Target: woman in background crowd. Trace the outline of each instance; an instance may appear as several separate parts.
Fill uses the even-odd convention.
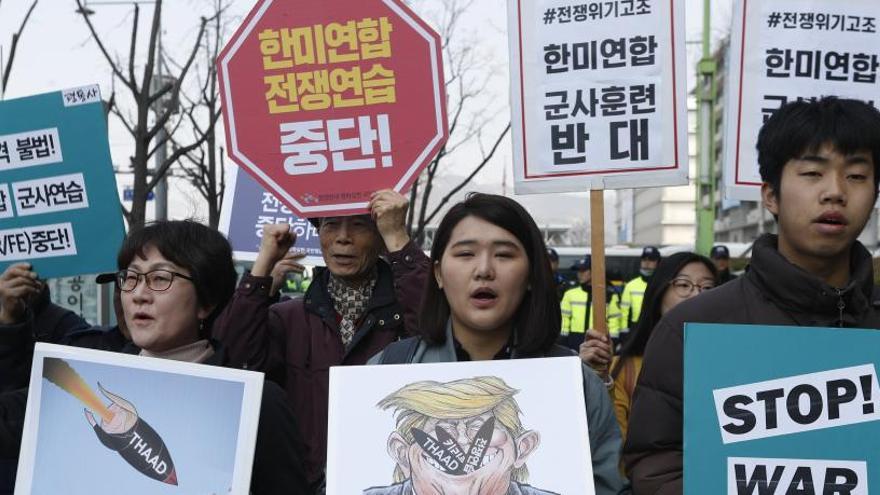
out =
[[[706,257],[690,252],[683,252],[671,255],[661,261],[646,289],[640,315],[631,336],[619,353],[611,362],[610,374],[615,411],[622,435],[625,440],[628,427],[628,421],[632,397],[641,367],[644,351],[654,327],[665,313],[683,301],[699,295],[703,291],[714,288],[717,282],[717,272],[714,264]],[[611,348],[607,338],[594,330],[589,330],[587,341],[582,345],[581,356],[588,364],[598,371],[608,369]]]

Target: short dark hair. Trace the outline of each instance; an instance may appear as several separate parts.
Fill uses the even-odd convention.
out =
[[[517,347],[515,352],[521,357],[542,355],[552,347],[559,335],[561,327],[561,314],[557,297],[556,286],[545,244],[540,230],[533,219],[525,209],[515,201],[503,196],[479,193],[471,193],[461,202],[453,206],[443,218],[435,234],[430,257],[433,265],[440,261],[450,240],[453,229],[466,217],[475,217],[502,228],[515,236],[524,247],[529,264],[528,281],[530,288],[526,293],[514,317]],[[445,342],[447,322],[450,316],[450,309],[447,299],[433,276],[428,276],[424,294],[418,334],[430,344],[441,344]]]
[[[148,247],[153,246],[168,260],[190,272],[197,295],[200,306],[214,306],[212,313],[206,318],[201,337],[205,338],[210,336],[210,327],[217,315],[222,311],[234,292],[237,275],[232,259],[232,249],[226,238],[219,232],[195,221],[185,220],[183,221],[157,221],[132,230],[124,240],[117,257],[117,267],[121,270],[128,268],[136,256],[143,258]]]
[[[619,357],[611,372],[611,376],[616,378],[622,368],[625,359],[636,356],[642,356],[654,328],[661,318],[662,300],[672,281],[685,266],[694,262],[700,262],[708,269],[717,283],[718,277],[718,272],[713,262],[704,256],[691,252],[679,252],[662,259],[649,282],[645,290],[642,307],[635,328],[619,353]]]
[[[801,157],[804,153],[817,151],[825,144],[833,145],[840,153],[850,154],[862,151],[870,151],[874,164],[874,183],[875,197],[880,179],[880,111],[863,101],[828,96],[815,101],[795,101],[787,103],[771,115],[759,132],[756,146],[761,179],[770,185],[774,193],[778,197],[783,166],[790,160]]]

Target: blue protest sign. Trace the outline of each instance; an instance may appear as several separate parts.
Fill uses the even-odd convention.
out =
[[[117,251],[125,234],[108,144],[106,121],[98,87],[89,86],[0,102],[0,272],[13,262],[29,261],[42,278],[50,278],[114,270]]]
[[[235,259],[254,262],[259,251],[263,225],[286,223],[290,225],[297,236],[294,250],[306,253],[305,263],[316,265],[323,265],[323,261],[317,229],[306,219],[298,217],[274,196],[240,168],[235,166],[227,181],[220,226],[220,230],[225,233],[233,248]]]
[[[880,482],[880,396],[876,366],[880,361],[880,331],[834,328],[688,324],[685,329],[684,388],[684,492],[745,495],[797,494],[802,495],[842,494],[868,495],[869,486]]]

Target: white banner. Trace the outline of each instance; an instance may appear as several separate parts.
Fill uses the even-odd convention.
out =
[[[759,129],[774,111],[788,101],[834,95],[863,100],[875,105],[880,104],[880,85],[876,84],[880,62],[880,34],[877,29],[880,18],[880,3],[875,0],[739,0],[735,6],[728,68],[726,94],[724,181],[726,199],[759,200],[761,183],[755,147]]]
[[[47,177],[26,181],[12,183],[15,198],[16,209],[18,216],[24,216],[86,208],[89,207],[84,175],[81,173]]]
[[[577,2],[570,0],[508,0],[515,186],[517,193],[545,193],[687,184],[688,169],[684,1],[628,0]]]
[[[728,458],[728,495],[820,494],[868,495],[868,482],[867,463],[863,461],[743,458]]]
[[[595,495],[583,383],[582,364],[576,357],[376,366],[335,366],[330,368],[330,384],[326,495],[389,494],[540,494]]]
[[[59,136],[57,128],[49,128],[7,135],[0,135],[0,171],[57,163],[63,162]]]
[[[77,250],[72,223],[66,222],[57,224],[32,226],[10,229],[0,230],[0,262],[4,262],[73,255],[77,254]]]
[[[718,389],[713,392],[722,441],[726,444],[880,420],[880,412],[875,402],[880,395],[876,372],[872,364],[863,365],[789,377],[773,380]]]

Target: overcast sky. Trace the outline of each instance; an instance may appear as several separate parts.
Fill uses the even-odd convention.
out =
[[[83,85],[98,83],[105,98],[111,93],[113,83],[108,65],[91,39],[85,23],[75,11],[75,0],[40,0],[21,42],[6,95],[7,99]],[[495,126],[502,128],[509,118],[507,60],[506,0],[475,0],[460,32],[476,40],[491,62],[485,69],[492,75],[488,98],[497,114]],[[210,12],[211,0],[166,0],[163,5],[163,38],[166,49],[171,57],[181,59],[185,57],[195,38],[199,14]],[[113,54],[124,60],[127,56],[133,15],[131,5],[102,5],[96,0],[88,4],[97,13],[91,18]],[[0,43],[7,57],[11,35],[17,28],[31,0],[3,0],[0,6]],[[496,156],[496,160],[476,178],[476,184],[499,184],[506,168],[507,184],[511,184],[510,146],[509,141]],[[115,120],[110,119],[110,144],[114,162],[118,167],[127,164],[131,151],[130,137]],[[712,0],[713,16],[713,40],[722,37],[728,30],[732,0]],[[687,40],[697,43],[701,38],[702,0],[686,0],[687,24]],[[252,0],[240,0],[232,3],[230,17],[236,26],[256,2]],[[197,205],[184,201],[172,206],[174,216],[181,217],[206,215]],[[466,175],[473,156],[462,156],[446,173]],[[430,10],[439,0],[412,0],[415,11],[430,19]],[[142,36],[146,38],[153,9],[151,5],[143,5],[141,13]],[[688,50],[690,75],[700,53],[698,44],[690,44]],[[142,66],[145,58],[140,51],[136,65]],[[172,190],[182,191],[178,185],[172,185]],[[147,42],[143,38],[140,48]]]

